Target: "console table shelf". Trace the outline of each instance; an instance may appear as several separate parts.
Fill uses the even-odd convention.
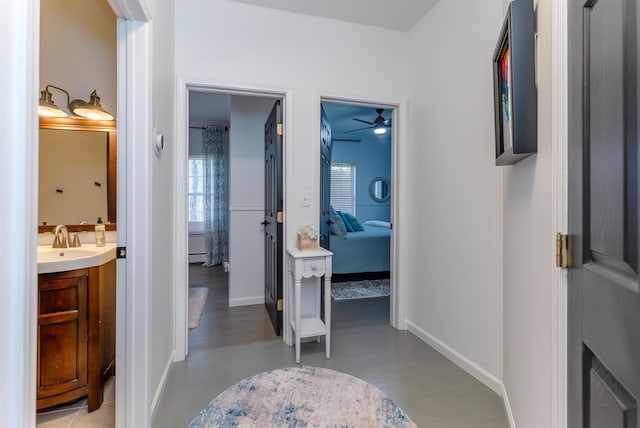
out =
[[[301,338],[318,337],[325,336],[326,358],[330,359],[331,311],[331,285],[332,257],[333,253],[322,248],[300,250],[296,248],[288,250],[288,270],[290,274],[287,286],[287,317],[292,328],[295,341],[296,363],[300,363],[300,346]],[[319,299],[314,303],[314,316],[302,318],[301,313],[301,290],[303,278],[320,278],[324,285],[324,323],[320,317],[320,303]],[[321,294],[318,289],[317,295]]]

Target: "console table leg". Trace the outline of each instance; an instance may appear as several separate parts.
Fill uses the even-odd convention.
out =
[[[301,279],[296,277],[294,285],[295,311],[295,341],[296,363],[300,363],[301,329]]]
[[[325,338],[326,344],[326,359],[330,358],[331,329],[331,277],[325,276],[324,280],[325,292],[325,326],[326,334]]]

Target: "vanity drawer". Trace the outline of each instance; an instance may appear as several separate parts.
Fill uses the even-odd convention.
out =
[[[88,275],[88,269],[80,269],[82,270],[69,271],[58,273],[40,274],[38,284],[39,290],[38,313],[39,315],[55,313],[67,311],[77,311],[82,303],[81,287],[86,287]]]
[[[304,260],[304,270],[310,272],[315,272],[324,271],[325,269],[325,258],[323,257],[319,257],[315,258],[308,258]]]

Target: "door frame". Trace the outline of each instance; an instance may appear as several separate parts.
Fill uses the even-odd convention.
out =
[[[566,235],[568,229],[568,80],[568,14],[568,0],[557,0],[551,6],[552,23],[551,27],[552,67],[551,79],[552,135],[551,155],[552,185],[552,228],[550,232],[553,236],[558,232]],[[551,423],[554,428],[567,427],[567,381],[568,307],[567,290],[568,282],[566,269],[556,268],[552,270],[551,287],[551,409]],[[554,242],[550,250],[550,262],[555,267],[555,240],[550,240]],[[511,424],[515,426],[512,419]]]
[[[144,144],[130,144],[136,141],[151,141],[152,106],[150,81],[152,76],[151,66],[152,37],[151,16],[144,0],[108,0],[117,16],[118,58],[117,62],[118,120],[118,186],[117,239],[118,245],[127,247],[126,258],[118,260],[117,269],[116,365],[119,380],[116,384],[116,427],[149,427],[156,403],[150,401],[149,368],[150,364],[151,270],[150,246],[151,168],[152,150]]]
[[[287,238],[286,215],[288,209],[286,192],[288,164],[290,158],[287,154],[290,149],[287,141],[292,141],[291,130],[287,124],[292,123],[291,110],[288,106],[291,102],[291,89],[254,86],[181,76],[177,76],[176,80],[175,127],[174,186],[175,203],[174,208],[174,244],[173,255],[175,320],[174,318],[175,361],[183,361],[188,354],[188,212],[187,172],[188,152],[188,122],[189,118],[188,93],[191,89],[202,92],[212,92],[240,96],[268,97],[282,100],[284,133],[283,138],[283,207],[285,215],[285,226],[283,230],[283,248],[286,248]],[[285,251],[282,252],[283,266],[285,262]],[[286,272],[283,272],[283,285],[286,280]]]
[[[313,117],[313,128],[317,136],[318,146],[312,155],[313,175],[313,185],[319,202],[320,188],[320,175],[319,166],[320,160],[321,102],[330,102],[382,108],[392,110],[392,143],[391,166],[391,221],[393,225],[390,253],[390,323],[392,327],[401,330],[407,330],[406,315],[406,274],[407,270],[406,259],[406,250],[404,246],[399,244],[406,242],[406,234],[403,226],[407,224],[405,211],[399,209],[399,201],[409,200],[409,196],[406,192],[407,185],[401,185],[408,182],[408,163],[404,148],[407,141],[400,129],[407,129],[406,118],[407,105],[406,101],[373,99],[368,97],[350,97],[324,92],[315,94]],[[320,204],[317,204],[314,218],[320,219]]]

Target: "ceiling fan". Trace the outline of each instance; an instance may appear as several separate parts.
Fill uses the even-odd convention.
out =
[[[347,133],[354,132],[367,129],[373,129],[375,134],[384,134],[387,129],[391,127],[391,119],[385,119],[382,115],[384,109],[379,108],[375,110],[378,114],[378,115],[373,122],[366,121],[358,118],[353,118],[353,120],[364,123],[369,125],[369,126],[348,131],[344,132]]]

